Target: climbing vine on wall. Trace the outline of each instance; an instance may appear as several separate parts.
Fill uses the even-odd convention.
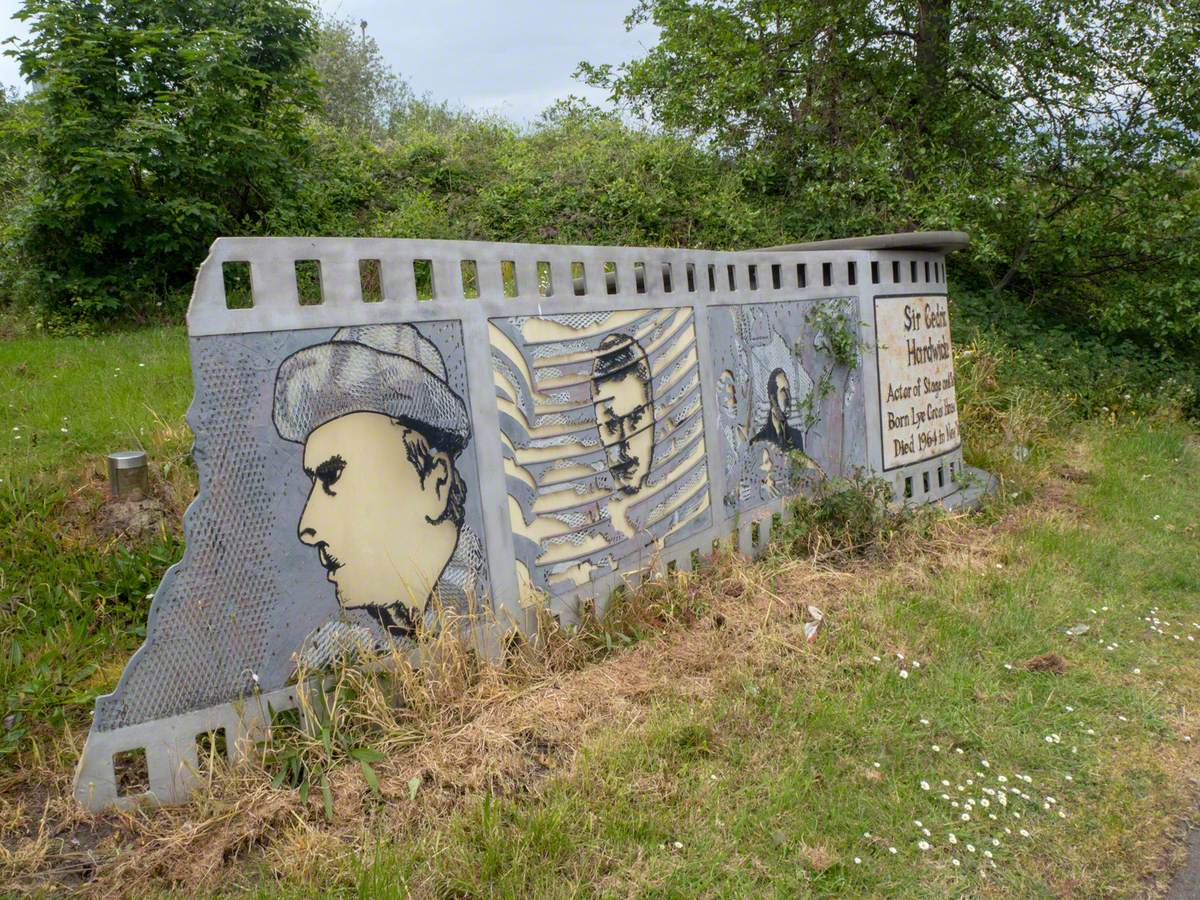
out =
[[[802,416],[805,429],[812,428],[819,419],[818,409],[821,402],[833,392],[834,386],[833,376],[838,369],[853,370],[860,364],[860,353],[865,345],[861,338],[861,324],[852,312],[856,307],[854,303],[833,307],[822,304],[814,304],[805,317],[806,324],[813,330],[815,347],[828,356],[830,361],[814,384],[813,390],[804,398],[796,401],[796,408]],[[794,350],[798,357],[801,351],[798,345]]]

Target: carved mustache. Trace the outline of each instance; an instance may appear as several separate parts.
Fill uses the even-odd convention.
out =
[[[334,573],[344,565],[341,561],[331,554],[328,550],[328,544],[323,541],[317,543],[318,556],[321,564],[330,574]]]
[[[611,445],[608,450],[617,449],[617,462],[610,464],[610,471],[619,478],[625,478],[631,475],[640,461],[638,457],[628,453],[628,442],[619,442],[614,449]]]

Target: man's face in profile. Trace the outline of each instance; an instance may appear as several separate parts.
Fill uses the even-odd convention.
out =
[[[314,547],[343,608],[402,604],[420,614],[457,543],[458,527],[448,519],[437,523],[446,509],[454,462],[444,453],[433,451],[431,468],[422,480],[412,460],[411,448],[422,436],[380,413],[356,412],[335,419],[313,430],[304,446],[304,470],[314,482],[297,529],[300,541]]]

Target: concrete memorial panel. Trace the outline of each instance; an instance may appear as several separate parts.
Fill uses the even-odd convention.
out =
[[[529,604],[539,599],[563,622],[575,621],[586,603],[602,610],[612,589],[670,564],[685,569],[722,539],[751,554],[766,548],[775,517],[788,515],[788,500],[832,476],[881,475],[909,502],[958,502],[964,496],[945,290],[944,252],[965,242],[956,232],[863,239],[739,253],[368,239],[220,239],[199,272],[188,319],[195,394],[189,413],[201,491],[184,518],[186,551],[155,592],[144,644],[130,660],[114,692],[100,699],[76,779],[76,796],[89,807],[185,797],[197,781],[197,738],[220,730],[234,762],[266,736],[273,715],[297,705],[297,672],[329,667],[367,646],[413,653],[452,616],[465,638],[495,648],[509,631],[530,628]],[[113,761],[144,751],[150,791],[125,791]],[[233,276],[249,271],[248,292]]]
[[[933,295],[916,295],[899,297],[879,297],[874,300],[884,471],[941,456],[960,447],[947,297]]]

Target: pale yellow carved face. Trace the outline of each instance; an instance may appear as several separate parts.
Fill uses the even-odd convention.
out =
[[[776,409],[782,417],[786,418],[792,407],[790,384],[785,373],[781,371],[777,371],[776,376],[774,401]]]
[[[596,400],[595,405],[597,423],[606,454],[610,471],[624,493],[636,493],[641,487],[652,466],[654,439],[654,411],[650,396],[650,387],[631,369],[623,378],[603,381],[595,387]]]
[[[419,616],[458,542],[458,527],[450,520],[433,525],[446,509],[454,462],[444,452],[432,451],[433,466],[422,482],[408,452],[410,444],[421,439],[419,434],[379,413],[356,412],[334,419],[311,432],[304,446],[304,469],[314,483],[297,528],[301,542],[315,547],[343,608],[403,603]]]

